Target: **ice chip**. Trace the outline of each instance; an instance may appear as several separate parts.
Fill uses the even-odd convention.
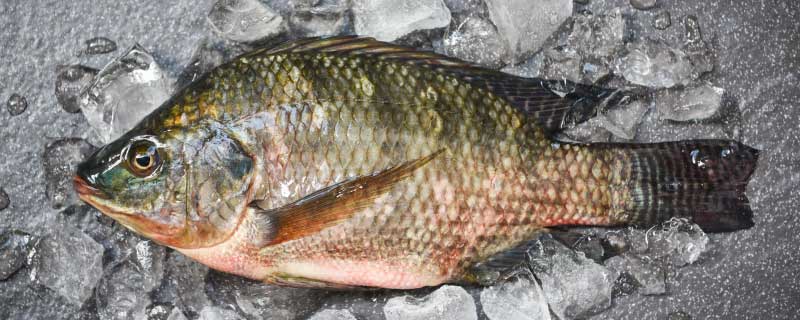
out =
[[[432,319],[477,320],[477,312],[475,303],[471,295],[460,286],[444,285],[428,295],[421,298],[417,298],[409,296],[402,296],[389,299],[384,307],[384,313],[387,320],[423,320]]]
[[[200,311],[198,320],[243,320],[246,319],[235,312],[235,311],[214,306],[206,306]]]
[[[611,306],[612,288],[616,279],[615,274],[602,265],[596,263],[592,260],[585,257],[583,253],[573,251],[548,236],[542,236],[531,252],[531,266],[536,276],[540,280],[543,291],[551,310],[561,319],[583,317],[603,311]]]
[[[480,294],[480,299],[483,310],[487,317],[491,320],[551,320],[550,313],[543,291],[536,281],[524,276],[520,276],[511,280],[505,281],[483,289]]]
[[[623,254],[623,255],[612,257],[604,262],[605,266],[614,271],[620,274],[625,273],[635,280],[639,287],[638,291],[643,295],[658,295],[666,293],[666,276],[665,272],[661,266],[655,263],[646,261],[631,254]]]
[[[357,318],[347,310],[330,309],[326,309],[318,312],[312,315],[308,320],[357,320]]]
[[[96,37],[85,41],[85,47],[82,53],[90,55],[103,54],[112,52],[117,50],[117,44],[113,41],[105,37]]]
[[[572,13],[573,4],[571,0],[486,0],[486,5],[490,18],[503,38],[511,53],[505,62],[513,64],[525,58],[530,54],[539,50],[545,42]]]
[[[644,259],[652,261],[659,260],[673,267],[681,267],[695,262],[709,249],[709,238],[698,225],[689,222],[685,219],[674,218],[646,231],[630,228],[626,230],[626,237],[630,247],[630,252]]]
[[[656,15],[653,19],[653,20],[652,24],[654,28],[660,30],[664,30],[670,27],[672,22],[671,21],[671,15],[669,11],[664,10]]]
[[[458,19],[455,24],[455,27],[449,29],[442,42],[442,48],[435,50],[450,56],[455,57],[491,68],[497,68],[501,66],[503,61],[509,61],[509,51],[504,41],[493,24],[489,21],[477,16],[467,16]]]
[[[405,1],[385,0],[352,0],[352,6],[355,34],[374,37],[379,40],[392,41],[418,30],[442,28],[449,24],[451,19],[451,13],[442,0],[409,0]]]
[[[297,33],[299,37],[322,36],[330,36],[344,33],[350,26],[350,11],[347,2],[343,0],[323,0],[316,4],[303,6],[297,6],[289,13],[289,25],[293,32]]]
[[[179,308],[175,307],[175,309],[174,307],[166,320],[187,320],[187,318],[184,314]]]
[[[0,280],[6,280],[25,265],[29,253],[37,239],[27,233],[16,230],[0,230]]]
[[[657,0],[630,0],[630,4],[635,8],[641,10],[647,10],[652,8],[656,6],[657,2]]]
[[[625,22],[621,10],[617,9],[607,14],[597,15],[586,12],[576,15],[572,19],[570,32],[559,46],[552,48],[544,49],[545,56],[542,71],[543,78],[554,79],[563,79],[590,84],[609,76],[614,57],[624,48],[624,41]]]
[[[81,96],[81,109],[88,122],[93,128],[99,141],[104,144],[117,138],[132,128],[145,116],[150,113],[168,99],[172,93],[172,82],[150,54],[140,46],[136,44],[122,56],[105,66]]]
[[[69,226],[64,227],[46,237],[39,242],[31,262],[32,266],[29,276],[31,279],[55,292],[69,303],[80,307],[91,295],[103,273],[102,266],[103,247],[81,231]]]
[[[723,89],[703,82],[702,84],[680,90],[668,90],[663,92],[656,96],[656,106],[661,118],[679,121],[699,120],[709,118],[717,113],[722,103]]]
[[[286,27],[283,18],[272,9],[260,1],[256,0],[218,0],[213,6],[207,17],[212,29],[221,36],[227,39],[238,42],[254,42],[263,40],[274,37],[285,31]]]
[[[634,139],[637,127],[638,127],[648,109],[648,107],[643,101],[637,100],[626,105],[614,108],[601,115],[600,125],[615,136],[623,139],[630,140]]]
[[[185,87],[224,62],[226,57],[225,53],[220,49],[221,44],[215,43],[207,39],[203,39],[195,50],[190,61],[178,77],[176,81],[175,88],[180,89]]]
[[[124,263],[108,269],[105,275],[95,290],[95,302],[98,313],[101,319],[138,319],[143,318],[146,313],[146,308],[151,302],[148,294],[151,287],[145,285],[145,275],[136,270],[132,262],[128,261]]]
[[[80,96],[82,92],[92,81],[97,74],[99,70],[80,65],[72,65],[64,67],[59,73],[56,80],[55,89],[55,94],[58,102],[65,111],[71,113],[75,113],[80,112]]]
[[[28,105],[27,99],[23,96],[22,96],[14,92],[8,99],[6,104],[8,112],[13,116],[19,115],[23,113],[27,109]]]
[[[77,165],[92,153],[96,148],[84,140],[79,138],[66,138],[51,142],[45,148],[43,155],[43,161],[45,181],[45,191],[51,205],[55,209],[62,209],[68,206],[81,203],[76,194],[73,187],[73,177],[75,174]]]
[[[251,319],[296,319],[317,310],[321,305],[323,291],[307,289],[264,285],[263,283],[217,272],[211,272],[206,278],[206,283],[211,301],[217,305],[231,305],[236,306]]]
[[[446,5],[452,13],[458,13],[470,11],[473,12],[478,10],[482,4],[482,0],[444,0]]]
[[[649,40],[641,42],[635,42],[628,45],[628,53],[620,59],[616,65],[618,72],[628,81],[632,83],[653,88],[669,88],[678,85],[687,85],[702,73],[695,70],[686,53],[682,50],[671,47],[661,41]]]
[[[166,272],[165,277],[165,281],[169,289],[174,291],[175,298],[173,297],[175,305],[188,314],[198,315],[205,306],[209,305],[209,300],[204,289],[205,287],[205,279],[209,269],[205,266],[191,260],[180,253],[172,251],[167,256],[165,267]]]

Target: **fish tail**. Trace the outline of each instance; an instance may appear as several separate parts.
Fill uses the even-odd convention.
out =
[[[623,224],[643,226],[651,226],[674,217],[687,218],[698,224],[705,232],[726,232],[749,228],[754,225],[752,211],[745,193],[746,187],[757,163],[759,151],[736,141],[722,140],[689,140],[685,141],[649,144],[636,144],[606,145],[623,152],[628,160],[629,195],[625,210],[620,214],[617,221]]]

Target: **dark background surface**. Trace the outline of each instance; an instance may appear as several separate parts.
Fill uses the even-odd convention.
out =
[[[705,37],[712,43],[716,53],[715,70],[705,78],[725,90],[728,102],[742,112],[740,120],[717,123],[673,124],[650,119],[645,121],[637,136],[638,141],[659,141],[694,138],[733,138],[762,150],[759,166],[748,188],[748,194],[755,212],[755,227],[745,231],[711,236],[713,248],[697,263],[682,269],[670,283],[668,295],[646,297],[631,295],[615,300],[615,306],[593,318],[598,319],[665,319],[670,312],[683,311],[698,319],[796,319],[800,313],[800,186],[800,9],[799,1],[696,1],[662,0],[658,8],[672,12],[673,26],[670,32],[681,33],[678,18],[688,14],[698,16]],[[29,108],[24,114],[12,118],[4,107],[0,111],[0,186],[10,195],[12,206],[0,212],[0,227],[11,227],[35,234],[45,234],[60,229],[59,211],[51,208],[45,195],[45,181],[41,157],[48,142],[64,137],[87,137],[91,132],[82,114],[68,114],[57,105],[54,93],[57,66],[79,62],[99,69],[114,56],[75,57],[86,39],[99,35],[114,39],[122,50],[138,42],[150,51],[167,71],[176,76],[188,61],[196,44],[211,33],[205,18],[212,1],[83,1],[37,0],[33,1],[3,1],[0,5],[0,101],[5,101],[13,92],[27,97]],[[634,24],[648,24],[654,13],[632,10],[626,0],[607,1],[593,0],[588,6],[575,6],[601,13],[611,8],[623,7]],[[362,304],[369,304],[373,297],[366,295]]]

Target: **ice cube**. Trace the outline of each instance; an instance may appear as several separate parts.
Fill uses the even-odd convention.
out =
[[[216,43],[208,39],[203,39],[195,50],[190,61],[178,77],[176,81],[175,88],[180,89],[185,87],[224,62],[226,58],[220,43]]]
[[[167,318],[167,320],[187,320],[187,318],[184,314],[179,308],[175,307],[176,308],[173,308],[171,312]]]
[[[246,319],[235,312],[235,311],[214,306],[206,306],[200,311],[198,320],[241,320]]]
[[[566,141],[587,142],[609,142],[611,138],[611,133],[602,127],[606,124],[605,120],[600,117],[595,117],[573,127],[569,127],[557,134],[559,139],[565,139]]]
[[[529,55],[539,50],[547,39],[554,33],[567,18],[571,16],[573,5],[572,0],[486,0],[485,4],[488,10],[490,18],[503,38],[511,53],[505,62],[513,64],[525,58]]]
[[[27,99],[23,96],[22,96],[14,92],[8,99],[6,104],[8,112],[13,116],[19,115],[23,113],[27,109],[28,105]]]
[[[501,66],[503,61],[510,61],[508,48],[495,27],[491,22],[478,16],[472,15],[464,17],[457,17],[454,23],[455,27],[449,29],[442,42],[442,46],[435,51],[451,56],[492,68],[497,68]]]
[[[357,318],[348,311],[346,310],[330,309],[326,309],[318,312],[312,315],[308,320],[356,320]]]
[[[482,0],[444,0],[446,5],[452,13],[470,12],[474,12],[479,11],[482,5]]]
[[[617,276],[605,267],[585,257],[584,253],[573,251],[548,236],[543,236],[536,242],[536,246],[531,250],[531,266],[536,276],[540,281],[544,294],[553,313],[561,319],[583,317],[603,311],[611,306],[612,288]]]
[[[612,257],[605,261],[604,265],[611,270],[620,274],[625,273],[629,275],[635,280],[639,287],[638,291],[643,295],[658,295],[666,293],[666,275],[664,269],[659,265],[655,263],[646,261],[631,254],[623,254],[623,255]]]
[[[99,141],[103,144],[115,139],[134,127],[141,119],[159,106],[170,97],[172,91],[172,82],[159,66],[151,55],[137,43],[122,56],[105,66],[81,96],[81,108],[85,117],[94,130]]]
[[[664,10],[656,15],[653,19],[653,20],[652,24],[654,28],[660,30],[664,30],[670,27],[671,25],[671,15],[669,11]]]
[[[75,113],[80,112],[80,95],[84,89],[89,85],[97,74],[99,70],[80,65],[71,65],[64,67],[58,74],[55,85],[55,94],[58,102],[64,110],[70,113]]]
[[[627,48],[629,52],[621,58],[616,65],[618,72],[628,81],[632,83],[653,88],[669,88],[678,85],[687,85],[701,74],[695,70],[686,53],[682,50],[674,48],[661,41],[653,40],[645,40],[645,41],[630,43]]]
[[[520,276],[513,279],[499,283],[484,289],[480,294],[480,299],[483,310],[487,317],[492,320],[547,320],[551,319],[548,305],[543,292],[541,288],[537,282],[529,277],[524,276]]]
[[[289,19],[289,25],[291,29],[301,37],[318,36],[330,36],[344,33],[350,26],[350,11],[347,2],[343,0],[322,0],[312,5],[298,5],[290,12]]]
[[[29,252],[33,247],[37,239],[27,233],[17,230],[0,230],[0,280],[6,280],[25,265]]]
[[[559,47],[544,49],[545,57],[542,72],[544,78],[551,79],[565,79],[575,82],[594,83],[606,77],[610,72],[613,59],[624,46],[623,40],[625,27],[625,23],[621,10],[617,9],[607,14],[597,15],[585,12],[573,17],[570,32]]]
[[[5,190],[1,187],[0,188],[0,211],[1,211],[7,208],[10,204],[10,199],[8,195]]]
[[[167,254],[165,266],[165,282],[159,290],[160,291],[168,290],[173,292],[166,293],[162,292],[156,293],[157,300],[169,300],[173,301],[176,306],[185,312],[188,316],[197,316],[205,306],[209,305],[209,300],[205,292],[205,279],[209,269],[205,266],[192,260],[177,252],[172,251]],[[158,295],[169,295],[169,299],[165,299]],[[167,285],[165,289],[163,285]]]
[[[383,0],[352,0],[352,6],[355,34],[374,37],[379,40],[392,41],[417,30],[443,28],[450,23],[451,13],[442,0],[409,0],[405,1]]]
[[[709,118],[717,113],[722,103],[723,89],[707,83],[703,83],[698,85],[680,90],[668,90],[661,93],[656,96],[656,107],[662,119],[667,119],[679,121],[699,120]]]
[[[51,205],[54,209],[62,209],[70,205],[80,204],[81,203],[74,191],[72,179],[75,174],[77,165],[92,153],[96,149],[85,140],[78,138],[67,138],[54,141],[46,146],[43,156],[43,161],[46,184],[45,186],[46,194],[50,201]]]
[[[617,107],[610,110],[600,116],[601,120],[600,125],[615,136],[627,140],[632,140],[635,136],[637,127],[638,127],[648,109],[648,107],[646,103],[640,100],[636,100],[629,103],[629,104]]]
[[[254,281],[218,272],[212,272],[207,276],[206,283],[211,301],[218,305],[227,305],[236,306],[244,313],[253,319],[295,319],[312,312],[321,306],[323,291],[299,288],[294,288],[266,285],[261,282]]]
[[[95,290],[95,301],[98,314],[101,319],[139,319],[143,318],[146,312],[146,308],[151,302],[148,295],[149,291],[146,287],[143,287],[144,280],[144,276],[136,270],[129,261],[120,265],[113,267],[106,271],[106,274],[100,282]]]
[[[253,42],[262,41],[276,36],[284,32],[286,28],[283,17],[268,6],[260,1],[256,0],[219,0],[213,6],[207,17],[212,29],[221,36],[227,39],[238,42]]]
[[[652,8],[656,6],[657,2],[656,0],[630,0],[630,4],[635,8],[641,10],[647,10]]]
[[[419,298],[408,296],[395,297],[388,300],[384,307],[384,313],[387,320],[413,320],[440,319],[477,320],[477,314],[475,302],[470,294],[460,286],[445,285],[439,288],[425,297]]]
[[[117,50],[117,44],[113,41],[105,37],[96,37],[85,41],[85,47],[82,53],[90,55],[103,54],[112,52]]]
[[[64,227],[42,239],[37,246],[35,254],[31,258],[32,267],[29,275],[30,279],[54,291],[69,303],[78,306],[82,305],[91,295],[96,285],[102,276],[102,261],[103,247],[81,231],[69,226]]]

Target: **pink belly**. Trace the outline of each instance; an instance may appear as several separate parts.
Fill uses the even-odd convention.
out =
[[[281,272],[297,276],[345,285],[379,287],[393,289],[411,289],[441,284],[447,280],[444,276],[428,273],[400,265],[383,262],[336,260],[304,260],[284,263],[276,268]]]

